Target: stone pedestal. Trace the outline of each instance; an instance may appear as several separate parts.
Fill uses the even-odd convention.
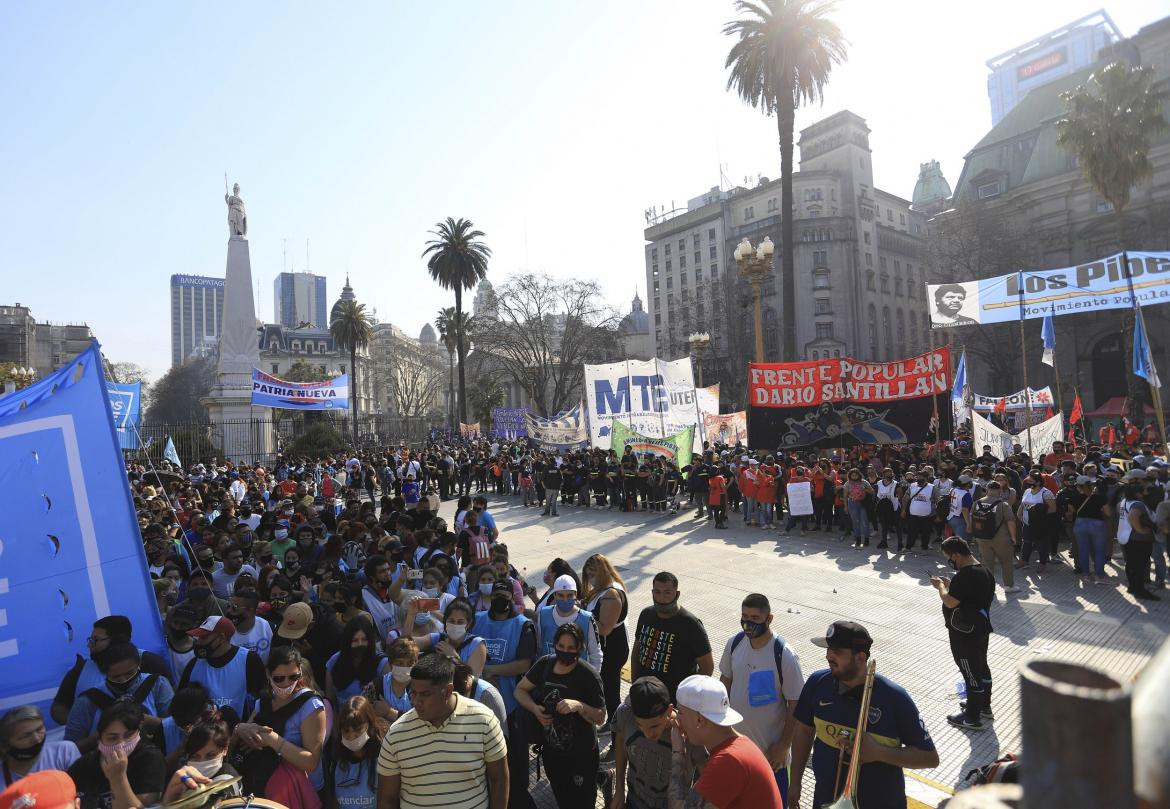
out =
[[[273,424],[269,408],[251,407],[252,369],[259,366],[259,341],[256,321],[248,241],[243,235],[229,238],[225,280],[223,318],[215,384],[209,395],[200,401],[208,408],[212,429],[212,442],[222,450],[223,456],[235,462],[268,463],[271,459],[274,447]]]

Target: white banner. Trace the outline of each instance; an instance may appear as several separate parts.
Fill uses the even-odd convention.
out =
[[[810,482],[805,481],[787,484],[789,510],[790,516],[811,516],[814,512]]]
[[[1018,443],[1028,452],[1029,443],[1027,429],[1014,435],[999,428],[977,413],[972,413],[973,437],[973,448],[978,454],[984,445],[990,445],[992,454],[1000,458],[1004,458],[1011,454],[1012,445]],[[1030,456],[1035,460],[1050,452],[1054,441],[1065,441],[1063,420],[1061,414],[1057,414],[1031,428],[1031,447]]]
[[[690,358],[683,358],[675,361],[648,360],[584,366],[584,384],[589,415],[590,443],[595,448],[609,449],[611,445],[612,422],[618,418],[633,431],[652,438],[664,438],[696,425],[695,438],[696,451],[702,450],[699,426],[704,405],[697,403]]]
[[[1024,389],[1009,395],[1000,397],[982,395],[977,393],[973,394],[973,407],[979,411],[994,411],[1001,401],[1006,400],[1006,411],[1027,410],[1027,405]],[[1050,387],[1036,389],[1029,387],[1032,408],[1042,410],[1053,405],[1053,394]]]

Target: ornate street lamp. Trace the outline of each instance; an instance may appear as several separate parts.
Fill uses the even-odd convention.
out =
[[[709,333],[705,332],[693,333],[687,337],[688,344],[690,345],[692,353],[696,358],[697,372],[697,387],[703,387],[703,370],[702,359],[703,353],[709,346],[711,342],[711,337]]]
[[[772,273],[772,258],[774,251],[774,245],[769,235],[765,237],[757,248],[753,248],[746,237],[740,243],[734,251],[734,255],[741,274],[749,281],[752,290],[754,306],[755,344],[755,362],[764,362],[761,299],[763,281]]]

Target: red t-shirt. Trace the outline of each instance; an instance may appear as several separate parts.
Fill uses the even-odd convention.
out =
[[[726,482],[722,475],[712,475],[708,480],[709,494],[708,504],[716,506],[722,504],[722,497],[726,488]]]
[[[720,809],[782,809],[781,799],[773,770],[756,744],[744,736],[737,736],[711,750],[709,760],[694,788],[710,803]]]

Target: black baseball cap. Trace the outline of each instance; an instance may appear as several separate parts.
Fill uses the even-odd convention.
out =
[[[494,583],[491,592],[493,595],[499,592],[503,592],[513,595],[513,588],[511,583],[506,580],[499,580]]]
[[[637,719],[653,719],[662,715],[669,709],[671,702],[669,691],[662,681],[656,677],[650,676],[644,676],[635,681],[631,686],[629,692],[629,701],[632,712]]]
[[[823,638],[819,637],[810,639],[813,644],[822,648],[844,649],[854,651],[869,652],[873,643],[872,638],[865,627],[857,623],[849,621],[837,621],[830,625]]]

